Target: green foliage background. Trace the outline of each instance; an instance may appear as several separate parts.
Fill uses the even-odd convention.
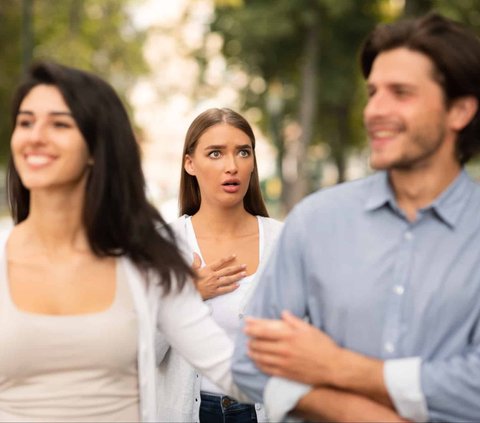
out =
[[[1,0],[0,7],[0,163],[5,163],[7,155],[11,130],[10,105],[13,90],[21,79],[23,70],[30,60],[43,59],[55,60],[64,64],[92,71],[102,76],[112,84],[126,101],[125,94],[138,75],[146,72],[147,67],[143,59],[142,50],[145,33],[133,27],[128,8],[139,0],[64,0],[60,1],[42,0]],[[27,10],[31,15],[31,25],[21,17]]]

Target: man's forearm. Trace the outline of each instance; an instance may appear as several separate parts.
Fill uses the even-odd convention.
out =
[[[331,384],[339,389],[352,392],[369,398],[394,410],[393,404],[384,381],[383,369],[384,363],[383,361],[365,356],[345,349],[342,349],[339,355],[338,365],[333,368],[331,374]]]
[[[402,418],[391,409],[375,401],[360,395],[332,388],[326,388],[316,388],[304,396],[297,404],[292,413],[305,419],[318,422],[349,422],[353,421],[358,422],[406,422]]]

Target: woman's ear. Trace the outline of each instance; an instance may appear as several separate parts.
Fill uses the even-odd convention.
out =
[[[468,125],[471,121],[475,115],[478,109],[478,101],[476,97],[472,96],[464,96],[453,100],[452,104],[449,111],[449,121],[451,129],[456,131],[460,131]]]
[[[196,175],[195,174],[195,170],[194,166],[193,161],[190,155],[186,154],[184,160],[184,168],[187,173],[192,176]]]

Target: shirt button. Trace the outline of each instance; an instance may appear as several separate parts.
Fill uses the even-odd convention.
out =
[[[393,353],[395,350],[394,344],[390,342],[386,342],[384,346],[385,351],[387,351],[389,353]]]
[[[409,241],[413,239],[413,235],[410,231],[406,231],[408,232],[405,232],[404,237],[404,239]]]
[[[395,285],[393,289],[394,293],[400,296],[403,295],[404,291],[404,287],[400,285]]]

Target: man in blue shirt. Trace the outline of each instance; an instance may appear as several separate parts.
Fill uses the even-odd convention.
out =
[[[281,420],[288,411],[315,420],[383,421],[403,418],[416,421],[478,421],[480,417],[480,187],[463,171],[463,166],[480,148],[480,43],[476,36],[455,22],[434,14],[420,18],[377,27],[367,39],[361,53],[361,63],[369,98],[364,110],[364,121],[371,147],[370,164],[378,172],[369,177],[320,191],[303,200],[288,217],[278,244],[263,273],[249,310],[257,319],[247,318],[245,332],[239,335],[233,366],[234,378],[239,386],[256,401],[264,400],[273,421]]]

